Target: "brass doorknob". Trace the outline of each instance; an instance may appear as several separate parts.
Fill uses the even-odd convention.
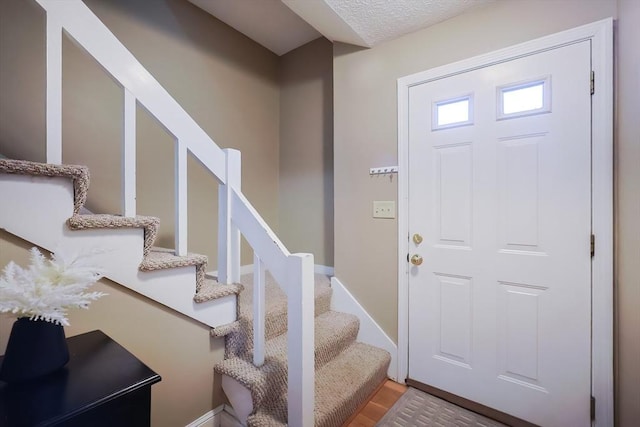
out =
[[[413,242],[417,245],[418,245],[423,242],[423,238],[419,233],[418,235],[417,233],[413,235]]]
[[[414,265],[418,266],[422,264],[423,260],[422,256],[418,255],[419,254],[414,254],[411,258],[411,263]]]

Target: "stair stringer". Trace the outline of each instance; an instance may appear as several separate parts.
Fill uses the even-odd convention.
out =
[[[81,253],[96,251],[95,263],[106,271],[105,276],[113,281],[172,309],[211,327],[221,326],[236,321],[236,295],[231,295],[202,303],[196,303],[193,299],[195,293],[196,273],[194,266],[176,268],[145,272],[138,270],[143,257],[144,238],[142,229],[127,228],[117,229],[98,229],[74,231],[67,226],[67,220],[73,215],[74,193],[72,182],[69,178],[3,174],[0,178],[0,193],[6,203],[0,211],[0,227],[12,234],[50,251],[63,247]]]

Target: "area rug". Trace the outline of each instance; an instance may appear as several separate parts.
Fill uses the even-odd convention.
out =
[[[403,395],[376,425],[383,427],[389,426],[442,427],[505,427],[505,425],[485,417],[413,388],[409,388]]]

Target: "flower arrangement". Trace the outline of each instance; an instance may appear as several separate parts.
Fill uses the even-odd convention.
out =
[[[102,270],[92,266],[88,263],[89,255],[78,256],[59,250],[48,259],[35,247],[30,250],[31,265],[25,269],[17,265],[12,261],[6,266],[0,279],[0,313],[11,313],[21,317],[28,317],[32,320],[41,320],[65,326],[69,325],[67,314],[68,308],[78,308],[87,309],[90,303],[107,294],[100,292],[84,292],[104,275]]]

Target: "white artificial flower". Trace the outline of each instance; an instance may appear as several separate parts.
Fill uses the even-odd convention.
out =
[[[11,313],[21,317],[28,317],[32,320],[42,319],[49,322],[69,326],[67,314],[68,308],[80,308],[87,309],[90,303],[105,295],[101,292],[84,292],[87,288],[103,277],[103,271],[87,263],[93,253],[82,255],[73,255],[60,249],[48,259],[35,247],[30,250],[31,264],[26,270],[11,261],[4,269],[4,273],[0,280],[0,313]]]

